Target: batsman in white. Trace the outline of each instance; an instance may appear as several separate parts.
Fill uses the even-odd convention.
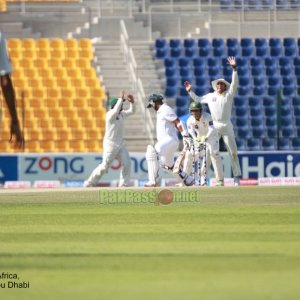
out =
[[[124,122],[125,118],[132,114],[133,114],[133,109],[134,97],[130,95],[125,96],[125,92],[121,90],[119,98],[114,98],[110,99],[109,103],[110,109],[106,115],[106,129],[104,138],[103,143],[103,159],[101,163],[95,168],[88,179],[84,183],[84,187],[91,187],[96,186],[99,181],[111,164],[115,158],[120,158],[122,165],[120,176],[119,187],[128,186],[130,178],[130,170],[131,166],[129,154],[124,144],[123,137]],[[123,102],[127,100],[130,104],[128,110],[123,110]]]
[[[174,111],[170,106],[163,102],[163,96],[158,94],[153,94],[148,97],[148,104],[147,108],[153,107],[157,114],[157,121],[156,128],[157,142],[154,147],[153,145],[147,145],[146,157],[148,168],[148,174],[149,182],[145,184],[145,187],[154,187],[160,185],[160,180],[158,172],[160,167],[170,172],[185,185],[189,186],[193,184],[193,178],[180,169],[173,173],[174,160],[175,152],[177,151],[179,144],[177,133],[177,128],[183,136],[183,143],[190,146],[191,139]]]
[[[206,143],[206,162],[210,156],[217,181],[217,186],[224,186],[224,181],[223,168],[219,152],[219,140],[218,133],[214,126],[210,114],[203,112],[201,103],[197,102],[191,102],[189,110],[191,114],[187,121],[187,125],[188,133],[192,136],[194,145],[193,150],[194,148],[195,153],[193,153],[192,149],[187,150],[185,154],[183,171],[184,170],[187,174],[191,174],[192,169],[193,155],[195,155],[194,160],[200,159],[199,156],[199,152],[197,152],[198,145],[204,142]],[[202,175],[204,171],[204,166],[202,166]],[[204,182],[203,177],[202,179],[202,185]]]
[[[231,115],[232,107],[234,96],[237,90],[238,84],[238,80],[236,60],[234,57],[228,57],[228,64],[232,67],[233,71],[232,76],[232,80],[231,84],[223,79],[219,79],[212,81],[213,93],[209,93],[201,97],[198,96],[191,90],[192,86],[190,82],[186,82],[184,83],[186,90],[194,101],[200,102],[202,104],[206,103],[209,107],[215,128],[216,128],[220,137],[222,137],[227,148],[231,162],[232,169],[234,177],[234,183],[237,187],[240,183],[241,171],[239,162],[238,158],[237,147],[234,134],[233,127],[231,120]]]

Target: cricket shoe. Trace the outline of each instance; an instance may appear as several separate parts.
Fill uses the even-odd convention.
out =
[[[240,177],[239,176],[235,176],[234,179],[234,186],[240,186]]]
[[[88,181],[84,181],[83,186],[84,187],[96,187],[96,185],[92,182]]]
[[[144,187],[157,187],[161,186],[161,178],[159,177],[157,177],[155,181],[155,183],[151,182],[150,181],[145,184],[144,183]]]
[[[224,180],[217,180],[216,185],[217,187],[221,187],[224,186]]]

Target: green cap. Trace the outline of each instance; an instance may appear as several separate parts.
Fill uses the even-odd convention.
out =
[[[112,109],[116,104],[118,100],[118,98],[111,98],[109,101],[109,107]]]
[[[201,110],[202,112],[202,106],[200,102],[191,102],[189,109],[190,112],[193,111]]]

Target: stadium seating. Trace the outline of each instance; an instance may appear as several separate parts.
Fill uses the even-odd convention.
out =
[[[18,109],[21,117],[21,98],[23,93],[25,106],[24,129],[26,142],[25,147],[25,152],[69,152],[101,152],[105,117],[105,111],[103,107],[103,101],[105,97],[105,93],[94,70],[91,65],[91,60],[93,56],[92,42],[88,39],[75,40],[49,39],[42,38],[37,40],[31,39],[8,39],[8,51],[15,54],[10,56],[15,67],[12,77],[16,92]],[[1,142],[0,151],[10,152],[19,150],[12,147],[8,149],[5,142]],[[7,125],[2,130],[2,139],[9,139],[9,129]],[[6,110],[3,114],[4,124],[9,124],[9,115]],[[74,53],[73,58],[65,53],[71,49]],[[40,50],[45,52],[43,57],[39,57]],[[88,132],[97,131],[97,136]],[[32,52],[30,56],[26,55],[28,51]]]
[[[194,91],[200,96],[212,91],[210,81],[222,77],[231,82],[232,70],[227,61],[228,49],[233,49],[238,53],[237,60],[239,79],[238,91],[234,99],[233,112],[234,123],[238,139],[239,149],[268,150],[279,148],[292,149],[296,148],[297,128],[296,122],[300,114],[300,60],[298,56],[298,49],[300,45],[300,41],[289,37],[282,39],[273,37],[269,39],[263,38],[243,38],[239,40],[232,38],[225,39],[215,38],[211,40],[206,38],[194,39],[188,39],[181,41],[174,39],[173,45],[180,54],[176,57],[172,57],[170,42],[164,39],[163,43],[160,38],[155,44],[161,44],[165,51],[164,57],[156,57],[164,61],[166,80],[166,96],[172,98],[187,96],[182,83],[186,79],[192,82]],[[278,132],[277,127],[277,99],[279,90],[281,92],[282,106],[278,108],[281,113],[283,126]],[[180,105],[177,111],[180,115],[188,112],[188,106]],[[194,55],[187,55],[183,48],[193,48]],[[275,142],[278,133],[283,140],[279,143]],[[249,137],[253,140],[248,142]]]

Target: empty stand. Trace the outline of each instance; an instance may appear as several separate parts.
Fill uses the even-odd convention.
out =
[[[102,141],[104,129],[105,111],[103,107],[103,101],[105,97],[105,93],[96,74],[95,69],[90,65],[93,57],[93,49],[91,41],[87,39],[78,40],[74,39],[43,39],[8,39],[8,48],[13,64],[18,66],[14,71],[12,76],[17,98],[18,112],[21,117],[21,92],[25,95],[24,129],[26,141],[25,152],[60,152],[71,151],[78,152],[95,151],[100,152],[102,148]],[[12,147],[8,148],[7,143],[1,142],[0,151],[10,152],[19,151]],[[9,139],[9,126],[4,126],[1,131],[2,140]],[[9,115],[4,105],[3,124],[9,124]],[[87,134],[89,130],[94,130],[97,134]],[[76,54],[69,55],[70,51]],[[95,138],[97,142],[93,143]]]

